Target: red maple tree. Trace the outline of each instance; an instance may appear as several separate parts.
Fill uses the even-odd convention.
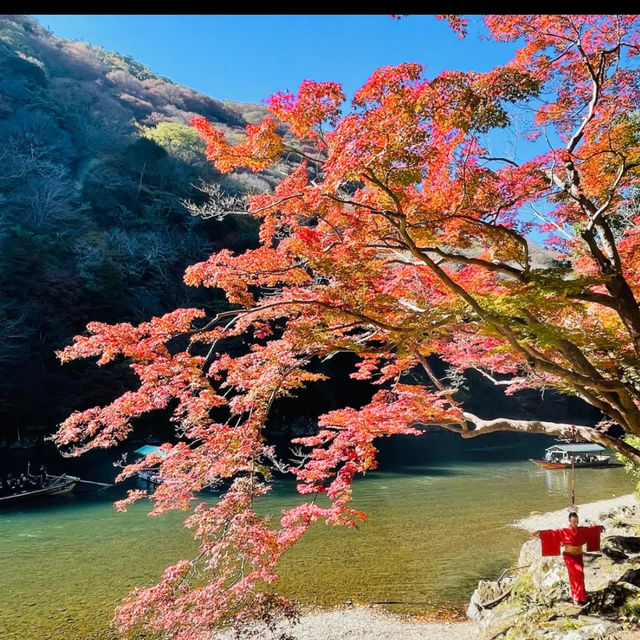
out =
[[[139,378],[140,386],[106,406],[72,414],[56,434],[58,445],[83,450],[114,445],[128,436],[133,419],[152,410],[171,408],[180,441],[124,469],[121,478],[157,464],[163,482],[151,497],[154,515],[173,509],[192,509],[185,522],[200,542],[199,557],[168,568],[158,586],[136,590],[118,611],[121,632],[140,627],[181,640],[204,638],[221,624],[267,615],[285,604],[262,587],[277,580],[277,560],[317,520],[353,526],[364,515],[350,508],[352,478],[376,467],[376,437],[420,433],[421,425],[439,425],[466,438],[498,430],[574,435],[608,446],[640,464],[640,451],[615,433],[640,435],[640,234],[630,201],[639,181],[640,42],[637,16],[486,16],[485,23],[495,41],[524,40],[511,63],[484,73],[447,71],[428,81],[418,63],[378,69],[347,105],[339,84],[304,81],[297,95],[280,92],[268,101],[270,116],[247,128],[246,140],[234,146],[203,117],[192,122],[207,142],[207,157],[223,172],[242,167],[258,171],[291,157],[297,165],[272,192],[250,197],[247,211],[260,220],[260,247],[237,256],[225,249],[186,270],[186,284],[223,289],[233,309],[208,319],[197,309],[181,309],[137,326],[94,323],[60,354],[62,361],[98,355],[100,365],[124,356]],[[359,355],[353,378],[368,379],[381,387],[364,407],[335,410],[320,418],[318,434],[298,441],[310,450],[305,463],[293,469],[300,492],[314,497],[273,521],[256,513],[253,501],[267,491],[274,451],[262,433],[273,401],[321,378],[308,367],[312,359],[344,351]],[[468,412],[454,399],[455,390],[433,374],[428,358],[436,354],[457,371],[474,368],[509,390],[552,388],[581,398],[600,410],[606,418],[594,427],[528,420],[486,419]],[[530,137],[547,135],[546,151],[524,163],[491,156],[481,143],[481,134],[509,123],[511,105],[523,105],[532,113]],[[223,479],[229,486],[216,503],[191,506],[198,491]],[[231,357],[220,348],[226,338],[246,335],[254,342],[245,354]],[[551,258],[542,264],[532,261],[530,237],[546,238]],[[404,374],[422,366],[430,384],[408,383]],[[189,579],[198,568],[208,573],[208,582],[192,587]],[[465,20],[447,15],[457,32],[464,33]],[[134,491],[121,507],[141,496]]]

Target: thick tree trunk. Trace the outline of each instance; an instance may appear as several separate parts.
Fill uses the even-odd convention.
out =
[[[640,466],[640,451],[622,440],[611,436],[592,427],[532,420],[520,420],[505,418],[501,418],[486,420],[468,412],[464,412],[463,416],[466,421],[471,424],[472,428],[459,430],[459,427],[455,429],[462,437],[467,438],[498,431],[510,431],[528,433],[536,433],[573,438],[577,437],[609,448],[625,456],[636,465]]]

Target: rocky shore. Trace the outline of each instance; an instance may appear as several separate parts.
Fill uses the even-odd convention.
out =
[[[360,606],[328,610],[310,610],[302,615],[298,624],[279,626],[273,637],[287,637],[302,640],[610,640],[638,640],[640,636],[640,509],[635,498],[631,495],[582,505],[579,510],[582,524],[601,524],[605,527],[601,554],[585,554],[585,574],[589,603],[581,607],[571,604],[565,566],[561,557],[540,557],[540,540],[534,539],[525,543],[515,566],[507,571],[499,582],[481,582],[472,597],[467,614],[472,620],[461,622],[430,621],[392,615],[377,608]],[[558,528],[566,525],[567,509],[560,511],[531,515],[513,524],[528,531],[546,528]]]
[[[541,557],[539,540],[533,539],[523,545],[516,565],[498,582],[481,582],[472,597],[467,614],[477,622],[476,640],[628,640],[640,638],[640,513],[636,499],[630,495],[580,506],[579,511],[581,524],[603,524],[602,553],[584,553],[585,577],[588,603],[582,607],[571,603],[566,570],[561,556]],[[533,514],[514,524],[528,531],[566,526],[567,509],[543,514]]]

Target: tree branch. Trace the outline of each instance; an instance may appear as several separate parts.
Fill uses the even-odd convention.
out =
[[[452,261],[467,264],[477,265],[485,268],[491,271],[503,273],[521,281],[525,280],[525,274],[523,270],[511,266],[503,263],[496,263],[478,258],[469,257],[458,253],[444,251],[438,247],[417,247],[421,251],[434,253],[442,257],[447,261]]]
[[[628,458],[635,464],[640,466],[640,451],[622,440],[613,437],[592,427],[580,426],[567,424],[533,420],[520,420],[504,418],[485,420],[469,412],[463,412],[464,419],[473,424],[475,428],[461,432],[462,437],[467,438],[475,437],[482,434],[498,431],[508,431],[530,433],[536,433],[574,438],[576,435],[582,439],[602,445],[622,454]]]

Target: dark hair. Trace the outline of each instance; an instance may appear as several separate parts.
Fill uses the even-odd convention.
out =
[[[568,518],[569,520],[573,517],[579,518],[578,513],[573,511],[569,513]]]

